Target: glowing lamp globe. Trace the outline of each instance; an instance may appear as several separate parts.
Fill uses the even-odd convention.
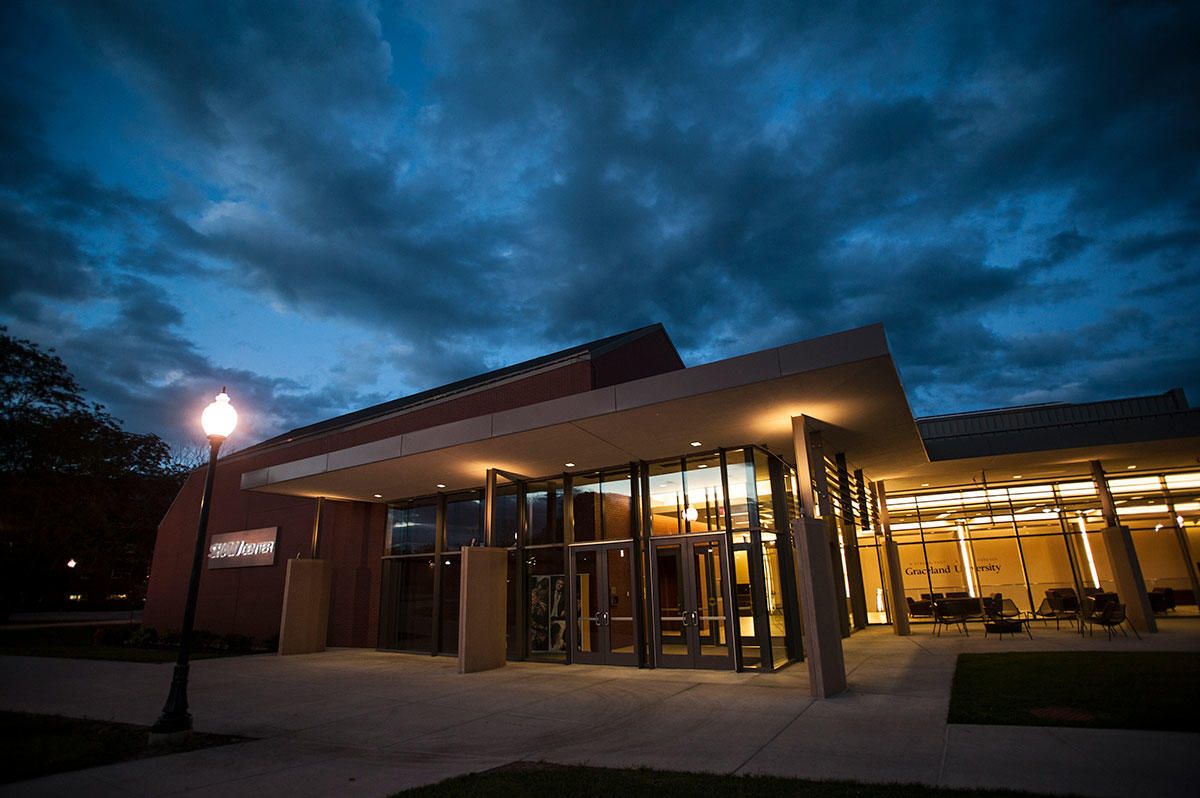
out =
[[[229,397],[223,388],[221,393],[215,397],[215,401],[206,407],[201,418],[201,423],[206,435],[211,438],[227,438],[235,428],[237,421],[237,413],[230,403]]]

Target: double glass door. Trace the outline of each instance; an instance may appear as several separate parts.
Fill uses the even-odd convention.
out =
[[[729,580],[730,566],[727,539],[720,533],[655,539],[650,542],[651,633],[657,665],[663,667],[730,669],[734,667],[731,595]]]
[[[634,621],[635,606],[632,585],[633,558],[632,543],[619,543],[571,546],[570,575],[572,609],[570,635],[574,663],[623,665],[637,665],[636,632]]]

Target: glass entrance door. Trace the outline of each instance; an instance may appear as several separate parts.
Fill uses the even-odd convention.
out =
[[[731,596],[729,585],[729,558],[726,538],[721,534],[651,540],[650,565],[652,636],[657,666],[664,667],[730,669],[734,667]]]
[[[574,608],[570,614],[570,637],[574,662],[615,665],[637,665],[637,660],[632,583],[632,547],[630,543],[571,546],[570,570],[571,600]]]

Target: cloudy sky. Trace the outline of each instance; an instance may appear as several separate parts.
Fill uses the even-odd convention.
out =
[[[1053,400],[1086,401],[1182,388],[1200,405],[1200,68],[1200,5],[1140,3],[546,3],[156,2],[85,3],[16,0],[0,11],[0,320],[11,334],[55,347],[90,395],[132,428],[179,442],[197,439],[195,415],[223,383],[242,412],[241,446],[286,429],[645,324],[662,321],[689,366],[881,320],[917,415]]]

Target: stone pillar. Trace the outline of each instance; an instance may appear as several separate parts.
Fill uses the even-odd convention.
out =
[[[325,650],[328,631],[329,611],[333,563],[326,560],[304,559],[293,559],[287,561],[284,595],[280,626],[279,655],[285,655],[320,652]]]
[[[817,698],[830,697],[846,690],[846,674],[841,639],[840,617],[845,615],[845,603],[838,591],[834,564],[829,543],[829,532],[824,519],[817,516],[820,512],[818,497],[814,492],[806,416],[792,417],[793,436],[802,515],[792,522],[793,541],[796,554],[799,596],[802,611],[807,663],[810,677],[810,693]],[[819,466],[823,477],[824,462]],[[840,562],[835,569],[840,575]]]
[[[471,546],[462,549],[458,638],[458,673],[468,673],[504,667],[506,657],[506,605],[507,553],[505,549]]]
[[[1106,523],[1103,535],[1117,587],[1118,600],[1125,604],[1128,621],[1138,632],[1157,632],[1157,626],[1149,600],[1144,580],[1129,529],[1121,524],[1100,461],[1094,459],[1091,464],[1093,478],[1101,503]]]
[[[1193,596],[1200,605],[1200,580],[1197,573],[1196,564],[1192,557],[1186,531],[1182,524],[1181,517],[1172,500],[1166,492],[1166,486],[1164,481],[1163,489],[1168,509],[1170,513],[1179,548],[1192,586]]]
[[[892,624],[896,634],[903,637],[912,634],[908,616],[908,610],[903,587],[903,577],[897,544],[892,539],[889,516],[886,504],[886,489],[883,481],[874,482],[876,498],[878,502],[878,515],[884,538],[883,553],[886,558],[885,576],[886,584],[885,588],[892,608]]]

